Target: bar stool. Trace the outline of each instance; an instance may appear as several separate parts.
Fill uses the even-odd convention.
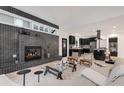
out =
[[[37,71],[33,73],[36,75],[38,75],[38,84],[40,81],[40,74],[44,73],[42,72],[44,71]]]

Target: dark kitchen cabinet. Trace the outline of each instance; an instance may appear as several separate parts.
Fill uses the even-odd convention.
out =
[[[89,45],[90,43],[90,39],[88,38],[85,39],[81,38],[79,40],[79,44],[82,45]]]
[[[96,42],[96,37],[91,37],[89,38],[90,42]]]
[[[75,44],[75,36],[71,36],[73,35],[69,36],[69,44]]]
[[[117,50],[118,52],[118,38],[116,37],[112,38],[109,38],[109,47],[110,55],[113,56],[117,56],[118,54]]]

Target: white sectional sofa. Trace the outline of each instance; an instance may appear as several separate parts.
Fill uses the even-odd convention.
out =
[[[124,59],[122,58],[117,58],[114,65],[107,64],[107,66],[105,67],[100,67],[94,64],[93,65],[91,68],[87,68],[83,70],[85,71],[82,71],[81,76],[83,76],[89,80],[95,83],[94,84],[94,85],[98,85],[111,86],[124,86]]]

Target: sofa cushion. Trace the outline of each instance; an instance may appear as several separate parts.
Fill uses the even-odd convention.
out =
[[[114,81],[119,77],[124,75],[124,64],[117,64],[119,65],[115,66],[112,68],[109,76],[108,81],[112,81],[110,82]]]
[[[101,86],[106,85],[107,77],[106,77],[103,75],[95,71],[90,68],[86,68],[82,71],[81,75],[85,76],[87,78],[91,81],[95,83],[96,85],[100,85]]]

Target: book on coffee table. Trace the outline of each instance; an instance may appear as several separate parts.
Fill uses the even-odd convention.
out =
[[[106,67],[107,65],[105,63],[101,62],[95,62],[93,63],[101,67]]]

